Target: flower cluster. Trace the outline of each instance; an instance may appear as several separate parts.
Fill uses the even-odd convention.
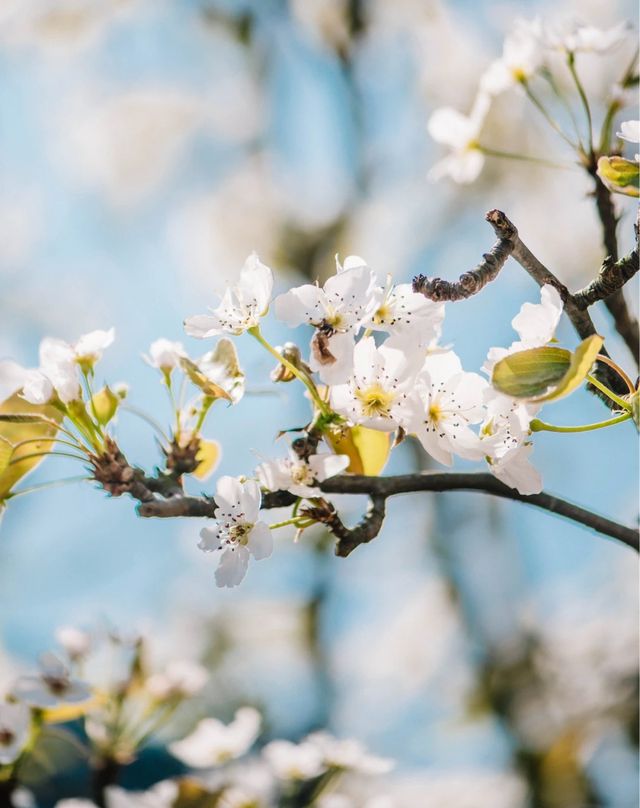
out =
[[[294,342],[288,343],[288,358],[267,342],[260,329],[260,315],[265,316],[271,302],[265,291],[273,288],[273,272],[252,254],[247,261],[237,286],[227,291],[217,309],[214,333],[247,331],[275,356],[287,373],[271,375],[276,381],[300,380],[305,386],[314,409],[305,436],[292,443],[287,456],[262,461],[251,478],[220,478],[216,494],[215,527],[202,529],[200,549],[220,553],[216,579],[219,586],[236,586],[244,577],[250,557],[264,558],[271,554],[273,544],[267,524],[260,520],[261,488],[267,492],[286,491],[299,499],[291,519],[272,527],[295,525],[299,533],[313,523],[313,508],[299,508],[301,500],[319,501],[319,484],[329,477],[354,470],[354,436],[382,434],[386,459],[394,433],[395,443],[408,436],[415,438],[435,461],[450,466],[456,458],[486,462],[490,473],[525,496],[541,491],[542,479],[531,463],[530,423],[542,405],[539,401],[506,395],[480,374],[465,371],[453,349],[439,345],[445,306],[416,293],[409,284],[394,285],[388,277],[383,287],[373,269],[357,256],[349,256],[324,285],[304,284],[276,297],[272,304],[276,317],[290,327],[311,326],[312,332],[307,362]],[[507,348],[490,347],[483,370],[490,378],[496,364],[512,355],[543,347],[552,342],[564,306],[557,290],[549,285],[542,287],[540,303],[525,303],[512,323],[520,338]],[[210,331],[194,329],[191,317],[186,326],[188,332],[203,337]],[[247,290],[260,289],[259,303]]]
[[[176,738],[176,728],[184,725],[189,712],[183,710],[180,721],[171,723],[177,710],[200,696],[211,678],[207,669],[193,659],[170,660],[162,665],[148,639],[139,634],[123,635],[111,629],[88,632],[67,625],[57,630],[58,654],[44,653],[39,674],[19,676],[0,704],[0,782],[11,781],[14,805],[24,796],[25,804],[35,804],[33,795],[26,791],[30,759],[46,761],[47,749],[39,745],[47,725],[81,721],[83,732],[72,741],[87,747],[84,757],[99,769],[107,764],[122,768],[134,762],[146,744],[162,731],[165,737]],[[191,731],[168,742],[166,752],[199,778],[162,780],[145,792],[131,792],[113,785],[106,786],[102,797],[107,806],[151,806],[165,808],[175,805],[184,783],[203,804],[215,799],[228,806],[274,808],[286,797],[301,800],[310,787],[317,796],[335,794],[337,784],[352,777],[374,777],[388,773],[393,767],[393,761],[370,754],[357,739],[338,739],[326,732],[316,732],[297,742],[275,739],[253,752],[262,731],[262,715],[252,706],[241,706],[228,724],[212,716],[200,718]],[[95,803],[85,799],[65,799],[56,808],[95,808]],[[57,730],[59,737],[66,738],[65,731]],[[202,702],[195,714],[202,715]]]
[[[128,492],[143,502],[183,497],[185,476],[203,480],[216,468],[222,452],[217,441],[203,438],[203,425],[216,400],[236,405],[245,394],[245,379],[232,337],[248,332],[278,363],[270,378],[276,383],[302,382],[312,410],[307,425],[280,433],[300,432],[280,457],[262,458],[252,474],[239,478],[220,476],[210,511],[214,524],[201,530],[200,550],[217,555],[216,583],[221,587],[235,587],[245,578],[250,558],[265,559],[273,553],[273,529],[289,525],[296,529],[296,537],[317,522],[336,526],[335,508],[322,497],[322,484],[329,478],[348,473],[380,474],[393,446],[408,438],[417,441],[434,461],[450,467],[456,459],[485,462],[489,472],[523,496],[540,492],[543,480],[531,463],[531,430],[548,426],[534,419],[545,400],[569,393],[587,377],[603,340],[595,336],[578,347],[575,362],[570,351],[550,346],[564,307],[560,294],[551,284],[542,287],[540,303],[525,303],[512,322],[519,338],[508,347],[489,348],[482,374],[466,371],[452,347],[439,344],[446,307],[415,291],[412,285],[381,278],[361,257],[349,256],[323,285],[306,283],[272,299],[273,271],[253,254],[247,260],[236,285],[228,288],[212,314],[187,319],[186,332],[201,338],[218,337],[213,349],[198,358],[191,358],[182,343],[161,339],[152,343],[144,360],[159,372],[173,415],[168,431],[125,401],[125,390],[106,387],[94,394],[91,384],[101,352],[113,339],[113,331],[92,332],[72,346],[59,340],[43,339],[39,369],[27,370],[10,361],[0,364],[0,386],[9,396],[0,419],[40,432],[0,434],[0,501],[14,496],[13,485],[39,457],[59,454],[86,462],[94,479],[115,497]],[[141,415],[157,429],[166,463],[152,478],[130,464],[115,441],[113,427],[118,409]],[[306,326],[312,331],[307,355],[293,340],[280,349],[273,347],[262,334],[261,324],[271,305],[278,319],[291,328]],[[268,495],[294,506],[290,518],[270,525],[260,517]],[[632,404],[608,392],[624,411],[614,422],[631,419]]]
[[[448,154],[433,166],[429,176],[435,181],[447,176],[458,184],[473,183],[481,173],[487,156],[532,160],[539,163],[549,162],[543,159],[503,150],[484,141],[483,136],[488,115],[496,98],[513,89],[524,93],[564,142],[575,150],[581,164],[591,169],[597,147],[606,152],[612,135],[611,126],[613,116],[622,106],[621,93],[633,86],[632,75],[627,72],[623,76],[619,86],[612,88],[608,111],[598,147],[595,142],[589,103],[576,67],[577,55],[587,53],[606,54],[631,41],[633,33],[625,22],[606,29],[575,23],[558,28],[544,24],[540,18],[530,20],[518,19],[504,41],[502,55],[491,63],[480,77],[477,94],[470,113],[466,115],[451,107],[437,108],[428,120],[428,131],[436,142],[448,148]],[[562,88],[567,78],[572,81],[579,102],[586,114],[587,133],[581,133],[576,125],[571,133],[565,132],[551,106],[558,103],[563,116],[571,105]],[[565,75],[556,76],[559,60],[564,62]],[[550,91],[550,100],[542,98],[537,82],[542,90]],[[576,116],[572,109],[570,117],[575,124]],[[637,122],[628,122],[622,126],[632,126]]]

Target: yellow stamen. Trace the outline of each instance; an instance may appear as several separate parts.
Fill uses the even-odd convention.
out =
[[[383,416],[387,416],[391,405],[395,399],[395,395],[381,387],[379,384],[375,384],[365,389],[358,389],[355,394],[357,399],[360,401],[363,413],[366,417]]]

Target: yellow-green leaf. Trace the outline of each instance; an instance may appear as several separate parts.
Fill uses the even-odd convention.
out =
[[[13,445],[9,441],[2,437],[0,437],[0,474],[4,472],[8,467],[14,451]]]
[[[213,472],[219,461],[221,456],[221,449],[220,444],[215,441],[203,440],[201,438],[199,448],[196,457],[198,465],[192,473],[195,478],[201,480],[205,480]]]
[[[495,364],[492,376],[492,386],[501,392],[512,397],[538,402],[557,400],[568,395],[580,386],[590,371],[603,344],[603,338],[598,335],[592,335],[583,341],[573,353],[565,349],[548,346],[526,350],[509,355]]]
[[[635,392],[631,394],[629,398],[631,406],[631,410],[632,418],[639,432],[640,430],[640,389],[635,391]]]
[[[571,366],[571,352],[561,348],[545,346],[518,352],[508,355],[496,363],[493,370],[491,382],[495,389],[511,397],[532,399],[547,393],[551,387],[559,384]]]
[[[91,411],[95,416],[98,422],[104,426],[114,417],[121,401],[120,397],[113,392],[108,386],[106,386],[93,395],[91,402]]]
[[[391,438],[389,433],[371,429],[361,426],[356,426],[333,433],[328,433],[327,438],[335,453],[347,455],[350,459],[350,464],[346,470],[351,473],[375,476],[381,473],[388,459],[391,448]]]
[[[186,357],[180,357],[180,365],[194,385],[195,385],[207,396],[214,399],[222,398],[231,401],[231,396],[221,387],[210,380],[198,367],[196,363]]]
[[[640,164],[636,161],[631,161],[618,156],[604,156],[599,158],[597,171],[598,175],[610,190],[630,196],[636,197],[640,196],[639,181],[640,183]]]
[[[580,386],[590,371],[602,347],[604,339],[598,335],[592,335],[583,341],[571,356],[571,361],[568,369],[558,385],[552,390],[537,399],[538,402],[557,400],[568,395]]]
[[[45,439],[55,437],[58,425],[62,419],[62,414],[56,409],[48,405],[34,405],[27,402],[16,393],[8,399],[0,404],[0,438],[14,446],[26,440],[31,441],[15,449],[10,460],[16,460],[27,455],[38,454],[51,451],[55,442]],[[0,465],[0,501],[4,500],[17,482],[36,467],[45,457],[31,457],[21,462],[14,462],[2,469]]]

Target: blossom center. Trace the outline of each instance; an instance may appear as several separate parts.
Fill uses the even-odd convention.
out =
[[[292,481],[296,484],[310,484],[314,482],[313,474],[310,468],[305,464],[300,464],[298,465],[294,465],[291,470],[291,475]]]
[[[323,323],[330,327],[334,330],[339,330],[344,324],[344,318],[333,306],[329,305],[327,308]]]
[[[246,523],[238,523],[229,528],[228,533],[228,540],[237,544],[246,545],[253,525]]]
[[[384,302],[380,307],[375,313],[373,320],[377,325],[383,324],[392,314],[392,310],[388,303]]]
[[[64,694],[69,689],[69,680],[65,677],[48,674],[43,676],[43,681],[52,694],[59,696]]]
[[[9,746],[13,743],[15,739],[15,735],[12,731],[7,728],[2,727],[4,728],[0,728],[0,746]]]
[[[431,402],[430,406],[429,404],[428,415],[429,419],[437,425],[443,417],[443,410],[438,402]]]
[[[364,389],[356,389],[355,396],[360,402],[363,414],[367,417],[382,416],[389,416],[390,407],[396,396],[376,383]]]

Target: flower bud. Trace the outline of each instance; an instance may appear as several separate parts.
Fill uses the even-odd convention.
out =
[[[277,346],[276,350],[290,363],[298,369],[309,375],[312,372],[308,365],[302,360],[300,349],[293,343],[287,342],[283,347]],[[295,378],[294,374],[284,365],[280,363],[270,372],[270,377],[273,382],[290,382]]]

